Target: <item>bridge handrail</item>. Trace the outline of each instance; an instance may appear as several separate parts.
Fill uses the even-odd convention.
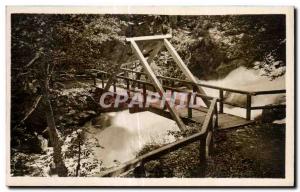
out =
[[[278,90],[274,90],[260,91],[256,91],[252,92],[252,95],[255,96],[260,95],[275,94],[279,94],[286,93],[286,90],[284,89],[280,89]]]
[[[243,94],[249,94],[253,96],[271,94],[279,94],[286,93],[286,90],[284,89],[275,90],[259,91],[248,91],[235,89],[218,86],[200,83],[196,83],[196,86],[197,85],[209,88],[221,90],[231,92]],[[195,83],[194,83],[190,81],[178,79],[175,78],[162,76],[158,75],[157,77],[163,79],[175,81],[191,85],[195,85]],[[139,81],[142,83],[150,84],[150,82],[143,81],[134,79],[131,79],[120,75],[117,77],[125,79],[126,78],[136,82],[140,82]],[[121,69],[124,71],[146,75],[146,73],[142,72],[140,72],[124,68]],[[98,72],[108,74],[108,75],[111,73],[105,72],[107,71],[98,70]]]
[[[278,90],[256,91],[247,91],[228,88],[200,83],[196,83],[196,84],[190,81],[185,80],[181,80],[174,78],[161,76],[157,75],[158,78],[167,80],[180,82],[185,84],[188,85],[194,86],[196,85],[219,90],[219,96],[217,101],[219,102],[219,113],[223,113],[224,104],[227,104],[236,107],[246,108],[246,119],[249,120],[251,119],[251,110],[265,109],[274,108],[281,108],[286,106],[281,104],[280,105],[262,106],[252,106],[252,97],[255,96],[261,95],[278,94],[286,93],[285,89]],[[246,95],[246,104],[244,105],[238,105],[225,101],[224,96],[224,91],[225,91],[242,94]],[[148,85],[153,87],[153,85],[149,82],[140,80],[132,79],[128,77],[117,75],[118,78],[121,78],[127,80],[127,85],[129,81]],[[132,70],[124,68],[120,68],[124,71],[140,74],[146,75],[147,74],[143,72],[139,72]],[[204,97],[210,99],[211,97],[209,96],[197,94],[196,96],[200,97]],[[175,88],[163,85],[163,87],[171,90],[175,90]],[[109,75],[111,74],[109,73],[104,71],[98,70],[99,73],[103,73]],[[103,78],[102,80],[102,85],[103,83]]]
[[[196,85],[197,85],[209,88],[227,91],[232,92],[244,94],[252,94],[252,92],[248,91],[240,90],[229,88],[222,87],[218,86],[205,84],[201,83],[196,83]],[[195,85],[195,83],[191,82],[192,81],[178,79],[170,77],[160,76],[162,75],[157,75],[158,78],[163,79],[174,81],[180,82],[183,83],[190,85]],[[140,72],[124,68],[120,68],[124,71],[140,74],[144,75],[148,75],[146,73],[142,72]]]
[[[279,94],[286,93],[285,89],[274,90],[260,91],[247,91],[229,88],[222,87],[218,86],[205,84],[201,83],[196,83],[199,86],[215,89],[219,90],[219,97],[217,101],[218,101],[220,105],[219,106],[220,112],[223,113],[223,105],[226,104],[236,107],[245,108],[246,110],[246,119],[249,120],[251,119],[251,110],[265,109],[276,108],[283,108],[286,106],[281,104],[277,105],[267,106],[251,106],[252,96],[264,95],[275,94]],[[246,95],[247,99],[245,105],[239,105],[232,103],[224,101],[224,91],[225,91],[242,94]],[[195,83],[185,80],[182,80],[174,78],[169,77],[161,76],[158,75],[157,77],[162,79],[179,82],[194,86],[195,85]],[[138,72],[130,69],[122,68],[123,71],[146,75],[146,73],[142,72]],[[200,95],[196,95],[202,97],[211,98],[208,96]]]
[[[203,124],[201,130],[197,133],[187,137],[166,145],[140,156],[135,159],[128,161],[120,166],[115,168],[111,170],[106,171],[98,175],[98,176],[103,177],[112,177],[117,176],[125,172],[127,172],[137,167],[142,165],[147,161],[155,159],[165,154],[169,153],[196,141],[200,140],[200,157],[201,167],[202,165],[204,170],[205,169],[206,163],[206,153],[207,155],[206,148],[207,150],[206,142],[209,131],[212,131],[212,135],[213,133],[213,129],[217,128],[213,127],[213,123],[212,124],[213,116],[216,112],[216,108],[217,98],[214,98],[211,103],[211,104],[207,113]],[[211,147],[213,147],[213,143],[210,143]],[[214,125],[217,126],[217,122]]]

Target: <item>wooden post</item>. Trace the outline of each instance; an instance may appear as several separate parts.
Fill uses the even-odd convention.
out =
[[[174,95],[172,93],[170,97],[170,101],[173,101],[174,100],[175,103],[175,100],[174,100]],[[162,110],[167,110],[167,107],[166,104],[163,105]],[[160,100],[161,99],[161,102],[163,100],[163,97],[161,96]],[[167,92],[168,90],[167,88],[165,88],[165,92]],[[163,84],[162,87],[163,87]],[[176,104],[174,103],[174,104]],[[175,98],[176,99],[176,98]]]
[[[167,39],[164,39],[164,44],[168,51],[172,56],[176,63],[180,68],[187,78],[194,83],[198,83],[196,79],[192,73],[190,71],[178,54],[175,49]],[[206,95],[206,94],[203,89],[199,86],[196,86],[197,90],[197,92],[201,94]],[[210,105],[210,101],[206,98],[203,97],[202,99],[208,108]]]
[[[218,113],[217,106],[216,104],[215,109],[216,120],[215,123],[215,127],[213,127],[213,129],[217,129],[219,127],[218,124]]]
[[[113,92],[116,93],[116,82],[114,80],[113,85]]]
[[[195,105],[197,105],[197,97],[195,94],[194,96],[193,100],[194,98],[193,103]],[[197,91],[197,87],[195,86],[193,86],[193,93],[196,93]]]
[[[251,120],[251,95],[249,94],[247,94],[246,107],[246,120]]]
[[[103,78],[104,74],[101,74],[101,78],[102,88],[104,88],[104,76]]]
[[[164,94],[164,90],[162,86],[153,72],[147,61],[143,55],[135,41],[131,39],[130,41],[132,46],[133,50],[138,58],[140,59],[141,63],[143,66],[150,79],[151,79],[157,91],[160,95],[162,98]],[[180,129],[181,131],[186,130],[185,124],[183,122],[179,115],[176,111],[175,108],[172,107],[168,101],[165,102],[165,103],[170,113]]]
[[[140,82],[137,82],[137,88],[140,89]]]
[[[145,107],[146,106],[147,98],[146,85],[147,84],[143,84],[143,106]]]
[[[205,134],[201,137],[200,141],[199,152],[199,158],[200,162],[199,167],[199,176],[204,177],[205,177],[206,161],[206,140],[207,134]]]
[[[208,157],[212,155],[213,151],[214,137],[213,139],[214,133],[213,122],[213,118],[211,118],[210,122],[209,129],[206,140],[207,141],[206,146],[207,144],[206,148],[208,149],[207,156]]]
[[[219,89],[219,112],[222,113],[223,113],[223,109],[224,105],[223,101],[224,97],[223,89]]]
[[[130,84],[129,79],[126,79],[127,88],[126,86],[128,98],[130,98]]]
[[[97,84],[96,80],[96,76],[93,76],[93,81],[95,87]]]
[[[160,40],[170,38],[173,36],[170,34],[165,34],[167,35],[162,35],[146,36],[134,37],[126,38],[126,41],[141,41],[156,40]]]
[[[213,154],[213,141],[214,143],[213,139],[213,135],[212,131],[209,131],[207,135],[207,139],[206,148],[207,152],[206,150],[206,158],[207,158]]]
[[[192,108],[190,108],[190,105],[192,93],[188,93],[187,103],[188,107],[187,105],[188,109],[188,118],[192,118]]]

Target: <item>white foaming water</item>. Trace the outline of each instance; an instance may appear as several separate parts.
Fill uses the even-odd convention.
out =
[[[171,120],[157,115],[150,112],[144,112],[131,114],[127,110],[120,112],[107,114],[113,116],[113,120],[112,125],[102,130],[94,128],[89,129],[94,133],[92,137],[96,137],[101,147],[95,148],[95,152],[98,159],[102,161],[104,167],[110,167],[115,165],[119,163],[123,163],[136,157],[136,154],[147,144],[151,143],[162,144],[176,141],[174,137],[170,135],[168,135],[168,131],[177,131],[179,130],[175,122]]]
[[[225,78],[221,80],[217,80],[205,81],[200,80],[201,83],[219,86],[222,87],[235,89],[239,90],[250,91],[261,91],[281,89],[285,89],[285,76],[279,77],[271,81],[266,76],[262,76],[258,70],[251,69],[247,69],[244,67],[239,67],[228,74]],[[252,106],[260,106],[267,105],[280,102],[284,94],[275,94],[271,95],[261,95],[252,97]],[[247,101],[245,95],[233,93],[230,93],[227,97],[226,101],[238,104],[243,104]],[[227,113],[243,117],[246,115],[245,109],[236,107],[231,107],[225,104],[224,108],[224,112]],[[219,91],[215,89],[203,88],[207,95],[219,97]],[[252,119],[258,116],[262,113],[262,110],[252,110],[251,115]]]

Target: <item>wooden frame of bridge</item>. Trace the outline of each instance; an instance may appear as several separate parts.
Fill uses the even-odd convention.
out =
[[[130,42],[132,49],[136,56],[140,61],[145,71],[155,87],[156,91],[158,92],[161,97],[164,97],[165,90],[164,89],[154,72],[150,66],[150,64],[155,56],[159,52],[163,44],[168,51],[171,55],[177,65],[181,70],[188,80],[194,83],[194,86],[199,94],[206,95],[204,91],[201,87],[197,85],[197,81],[191,72],[185,64],[178,54],[175,49],[168,40],[168,39],[172,37],[171,35],[157,35],[155,36],[148,36],[138,37],[126,38],[126,41]],[[159,42],[156,47],[152,52],[147,60],[144,56],[142,52],[136,42],[139,41],[152,41],[154,40],[163,41],[163,43]],[[185,130],[186,127],[175,108],[170,105],[169,101],[166,101],[166,106],[170,113],[173,118],[181,130]],[[112,74],[105,87],[103,91],[108,91],[110,87],[114,81],[117,75],[121,69],[120,65],[117,70]],[[203,97],[201,98],[208,107],[210,106],[210,102],[207,98]]]

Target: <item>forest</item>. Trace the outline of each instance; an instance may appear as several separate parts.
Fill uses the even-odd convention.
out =
[[[48,14],[11,14],[11,103],[10,134],[11,176],[50,176],[57,175],[62,177],[93,176],[104,170],[102,163],[93,153],[92,146],[98,146],[96,139],[87,139],[86,132],[84,125],[88,122],[101,126],[111,123],[105,116],[101,116],[94,99],[95,88],[90,78],[97,76],[96,70],[112,72],[122,63],[126,63],[135,59],[129,44],[125,41],[125,37],[133,37],[164,34],[172,34],[170,41],[195,77],[204,81],[224,79],[230,72],[240,67],[260,71],[260,75],[272,81],[284,76],[286,64],[286,28],[284,15],[234,15],[194,16],[146,15]],[[181,71],[172,65],[172,60],[167,51],[163,50],[160,54],[154,58],[156,73],[170,77],[183,78]],[[254,176],[263,177],[274,176],[271,169],[261,175],[257,175],[262,165],[257,165],[254,171],[247,175],[240,175],[243,168],[238,168],[229,174],[224,168],[220,168],[225,162],[217,167],[209,168],[209,177],[249,177]],[[191,173],[192,167],[182,168],[184,163],[173,165],[178,154],[164,159],[166,170],[176,166],[177,172],[175,176],[197,177],[197,173]],[[275,132],[275,143],[284,144],[284,130],[277,128]],[[262,125],[255,125],[259,133],[249,127],[240,135],[248,131],[250,135],[260,134]],[[151,43],[140,44],[145,53],[152,47]],[[191,154],[195,153],[190,145],[186,151],[180,152],[183,156],[187,153]],[[244,165],[252,161],[247,158],[239,163]],[[237,138],[233,132],[230,138],[228,143]],[[221,134],[217,138],[222,141],[227,137]],[[271,127],[267,132],[275,127],[264,123],[263,127]],[[263,137],[269,137],[270,133],[262,132]],[[181,174],[183,169],[189,170],[187,174]],[[143,150],[148,150],[154,145],[148,145]],[[281,169],[275,176],[282,177]],[[222,161],[220,155],[216,161]],[[153,169],[153,165],[149,164],[149,169]]]

